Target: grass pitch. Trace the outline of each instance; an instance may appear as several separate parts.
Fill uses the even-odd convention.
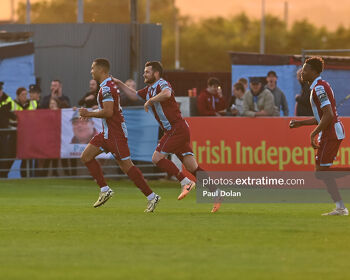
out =
[[[0,279],[15,279],[153,279],[294,279],[345,279],[349,276],[350,217],[320,217],[321,212],[333,209],[333,204],[224,204],[218,213],[210,214],[211,204],[196,204],[194,192],[182,201],[176,201],[179,191],[178,183],[163,181],[150,181],[151,187],[163,197],[155,213],[143,213],[147,201],[129,181],[109,181],[116,194],[106,205],[96,209],[92,207],[98,195],[98,189],[93,181],[83,180],[10,180],[0,182]]]

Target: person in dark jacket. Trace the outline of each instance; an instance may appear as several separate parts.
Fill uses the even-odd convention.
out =
[[[220,116],[226,113],[226,103],[222,93],[219,80],[215,78],[209,78],[207,84],[207,89],[202,90],[197,100],[197,105],[198,111],[200,116]]]
[[[89,108],[94,108],[94,110],[97,106],[97,95],[99,91],[100,88],[98,83],[93,79],[91,79],[89,83],[89,91],[85,94],[83,98],[82,97],[78,103],[79,106]]]
[[[302,69],[297,70],[297,78],[301,86],[301,90],[300,94],[297,94],[295,98],[296,102],[296,116],[313,116],[313,113],[310,102],[310,85],[306,82],[303,81],[301,77],[301,73]]]
[[[12,111],[13,102],[12,98],[3,91],[3,87],[4,83],[0,81],[0,129],[7,129],[7,131],[0,131],[0,158],[14,158],[16,155],[16,130],[11,129],[16,120],[16,115]],[[0,169],[4,169],[7,171],[0,171],[0,178],[7,178],[9,172],[8,170],[12,167],[13,159],[8,161],[0,161]]]

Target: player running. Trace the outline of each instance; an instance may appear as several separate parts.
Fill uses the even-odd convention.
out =
[[[93,207],[98,207],[104,204],[107,200],[113,196],[114,192],[107,184],[103,175],[101,167],[95,158],[97,156],[103,152],[108,153],[110,151],[122,170],[134,183],[143,193],[148,198],[148,203],[145,212],[153,212],[160,200],[160,196],[154,193],[147,184],[141,172],[132,162],[130,158],[130,154],[127,141],[127,131],[120,103],[119,89],[110,77],[109,73],[110,69],[109,61],[105,59],[95,59],[92,64],[91,70],[92,78],[100,83],[100,89],[97,96],[97,101],[99,109],[91,112],[84,108],[79,109],[80,116],[83,118],[102,118],[103,131],[93,137],[81,155],[82,162],[88,167],[90,173],[100,187],[100,193],[98,199]]]
[[[316,161],[316,171],[331,171],[330,167],[331,167],[336,156],[340,145],[345,136],[344,128],[342,122],[339,120],[336,108],[336,104],[333,91],[329,84],[319,76],[324,68],[324,62],[322,58],[317,57],[313,57],[306,60],[303,66],[301,75],[303,80],[311,85],[310,88],[311,92],[310,101],[312,107],[314,118],[300,121],[296,120],[291,120],[289,124],[290,128],[296,128],[308,125],[317,125],[310,135],[310,139],[312,147],[317,150]],[[327,189],[336,205],[336,208],[332,211],[322,215],[336,215],[347,216],[349,213],[343,202],[336,184],[335,179],[330,176],[323,176]],[[319,142],[318,144],[315,138],[319,134]]]
[[[167,172],[169,176],[176,176],[182,187],[182,191],[178,197],[178,201],[187,196],[190,191],[195,187],[195,183],[185,176],[176,166],[173,162],[167,159],[168,154],[175,154],[184,165],[186,169],[196,177],[197,172],[204,171],[197,163],[190,145],[190,133],[188,124],[182,117],[170,83],[162,78],[163,68],[160,62],[156,61],[146,62],[143,76],[146,87],[138,91],[130,88],[118,79],[113,78],[114,81],[123,92],[132,100],[137,100],[141,98],[147,102],[143,105],[147,113],[150,108],[155,118],[164,132],[164,136],[160,140],[152,158],[152,162],[163,171]],[[215,212],[219,210],[221,203],[215,203],[212,212]]]

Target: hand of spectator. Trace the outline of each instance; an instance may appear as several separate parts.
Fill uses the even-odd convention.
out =
[[[239,113],[239,111],[238,110],[234,108],[235,109],[231,109],[231,112],[233,116],[237,116]]]
[[[88,96],[85,98],[85,101],[94,100],[96,97],[92,94]]]
[[[219,98],[220,96],[220,98],[223,97],[222,89],[219,85],[217,92]]]
[[[95,105],[91,108],[94,110],[98,109],[98,105]]]
[[[267,116],[268,114],[266,111],[262,110],[262,111],[257,112],[256,111],[255,116]]]

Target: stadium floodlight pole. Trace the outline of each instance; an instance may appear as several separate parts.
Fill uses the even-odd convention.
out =
[[[177,70],[181,68],[180,65],[180,29],[178,21],[177,13],[175,4],[175,0],[173,0],[174,21],[175,26],[175,69]]]
[[[140,66],[140,46],[139,31],[139,27],[137,17],[138,11],[137,4],[137,0],[130,0],[130,23],[131,27],[130,46],[130,76],[135,82],[138,88],[140,86],[138,82],[139,80],[138,74],[140,69],[139,64]]]
[[[148,24],[150,23],[150,0],[146,0],[146,12],[145,23]]]
[[[15,21],[15,5],[14,0],[10,0],[11,2],[10,1],[11,7],[11,22],[14,23]]]
[[[265,52],[265,0],[262,0],[262,7],[261,5],[262,11],[261,24],[260,41],[260,54],[264,54]]]
[[[288,27],[288,17],[289,9],[289,5],[288,1],[285,1],[284,4],[284,21],[286,25],[287,29]]]
[[[31,5],[30,0],[27,0],[26,3],[26,24],[30,24],[31,22]]]
[[[78,9],[77,18],[77,23],[83,23],[84,21],[84,0],[78,0],[78,1],[77,5],[78,3],[77,11]]]

